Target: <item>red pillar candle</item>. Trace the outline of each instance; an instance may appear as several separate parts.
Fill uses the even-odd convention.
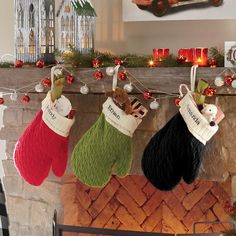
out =
[[[153,49],[153,61],[157,61],[156,60],[158,57],[158,53],[157,49]]]
[[[163,58],[165,58],[169,57],[169,52],[170,52],[168,48],[164,48],[163,51]]]
[[[182,48],[178,50],[178,59],[180,59],[184,61],[186,60],[187,56],[187,49],[186,48]]]
[[[186,60],[184,61],[189,62],[193,62],[194,60],[194,48],[191,48],[187,49],[187,54],[186,52],[187,56],[186,54]]]
[[[196,64],[200,66],[206,66],[208,61],[208,48],[195,48],[195,57],[194,64]]]
[[[153,60],[156,61],[160,61],[164,58],[167,58],[169,55],[169,49],[167,48],[161,48],[157,49],[153,49]]]

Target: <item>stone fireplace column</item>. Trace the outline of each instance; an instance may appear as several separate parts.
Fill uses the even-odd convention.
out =
[[[25,128],[33,118],[40,107],[42,98],[43,100],[45,93],[40,95],[30,95],[31,101],[28,106],[19,102],[13,102],[9,100],[6,101],[7,107],[2,115],[4,127],[0,130],[1,148],[1,164],[3,171],[1,174],[2,182],[6,197],[6,205],[10,224],[9,227],[10,236],[47,236],[51,235],[51,228],[53,213],[55,208],[60,213],[61,208],[60,199],[61,180],[50,175],[42,185],[38,187],[34,187],[28,184],[21,178],[17,172],[12,158],[15,144]]]

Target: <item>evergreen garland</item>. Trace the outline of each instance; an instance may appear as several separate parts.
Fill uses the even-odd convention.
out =
[[[224,67],[224,53],[220,51],[217,47],[211,47],[209,50],[209,56],[210,58],[214,58],[217,62],[217,66],[220,67]]]
[[[87,68],[92,68],[92,59],[98,58],[101,62],[101,67],[114,66],[115,59],[120,59],[124,61],[124,67],[149,67],[149,62],[154,57],[151,55],[143,55],[131,54],[115,55],[108,53],[102,53],[97,51],[86,54],[83,54],[78,50],[71,47],[68,51],[63,53],[56,51],[55,54],[56,57],[60,57],[63,63],[71,65],[72,67]],[[154,67],[191,67],[193,63],[189,63],[179,60],[175,55],[171,54],[170,56],[154,63]],[[215,58],[218,67],[224,67],[224,54],[220,50],[215,47],[209,48],[209,58]],[[0,62],[0,68],[9,68],[14,66],[13,63],[4,62]]]
[[[5,62],[0,62],[0,68],[9,68],[14,66],[14,64],[13,63]]]

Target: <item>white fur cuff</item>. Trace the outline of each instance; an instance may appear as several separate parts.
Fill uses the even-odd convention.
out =
[[[217,131],[219,127],[217,126],[219,125],[211,126],[207,120],[201,113],[198,109],[192,96],[191,92],[188,92],[180,102],[180,108],[179,110],[189,130],[195,138],[196,138],[205,145],[207,141],[209,141],[212,137]]]
[[[128,115],[113,102],[112,98],[109,97],[103,105],[103,110],[102,112],[104,113],[106,121],[121,132],[126,135],[132,137],[134,132],[137,128],[140,123],[141,123],[142,119],[136,118],[131,115]]]
[[[42,102],[42,109],[43,113],[42,118],[46,125],[52,130],[59,135],[66,137],[69,135],[69,132],[75,120],[76,119],[69,119],[60,115],[56,110],[51,100],[51,94],[49,91],[46,97]]]

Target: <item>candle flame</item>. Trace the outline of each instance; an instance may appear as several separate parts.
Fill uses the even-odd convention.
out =
[[[202,63],[203,60],[200,58],[198,58],[197,61],[198,63]]]
[[[153,67],[154,65],[154,61],[153,60],[149,60],[148,64],[149,64],[150,67]]]

